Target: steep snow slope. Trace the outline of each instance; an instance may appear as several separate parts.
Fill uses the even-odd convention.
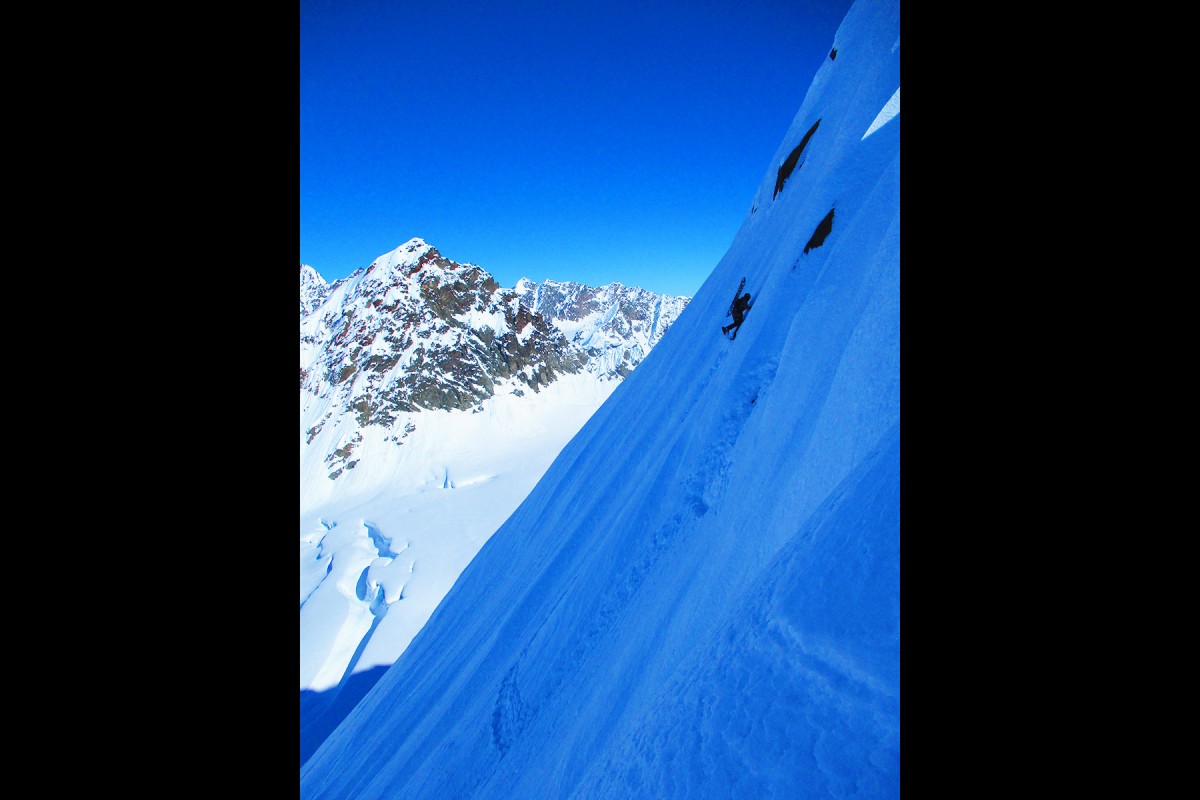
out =
[[[668,333],[558,456],[529,496],[470,563],[407,650],[300,771],[301,798],[895,797],[899,795],[899,5],[885,0],[857,0],[830,46],[838,53],[819,69],[729,251]],[[742,275],[756,302],[735,342],[719,334],[733,291]]]

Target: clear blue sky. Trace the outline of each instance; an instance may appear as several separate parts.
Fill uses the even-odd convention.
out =
[[[509,288],[520,278],[574,280],[598,286],[614,281],[672,294],[693,295],[730,246],[772,157],[829,50],[851,0],[680,0],[535,2],[302,0],[300,34],[300,263],[310,264],[332,283],[414,237],[421,237],[454,261],[477,263]]]

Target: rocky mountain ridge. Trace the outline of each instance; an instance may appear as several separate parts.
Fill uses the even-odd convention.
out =
[[[514,289],[521,301],[536,313],[549,317],[554,325],[588,355],[587,368],[603,378],[626,377],[649,352],[686,306],[690,298],[657,294],[637,287],[627,287],[615,282],[603,287],[592,287],[579,283],[548,280],[540,284],[522,278]]]
[[[414,238],[349,277],[329,285],[309,264],[300,266],[300,382],[302,409],[312,400],[324,400],[321,418],[306,420],[305,441],[311,443],[330,419],[349,414],[360,431],[370,426],[402,429],[391,439],[399,444],[412,426],[400,417],[425,410],[478,411],[486,400],[502,392],[520,396],[528,391],[537,392],[563,375],[588,371],[600,380],[621,380],[637,366],[690,300],[614,284],[598,288],[576,283],[548,281],[540,285],[522,278],[514,289],[504,289],[480,266],[451,261],[422,239]],[[357,437],[340,443],[330,462],[332,477],[354,464],[350,455]]]

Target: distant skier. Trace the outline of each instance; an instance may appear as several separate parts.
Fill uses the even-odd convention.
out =
[[[745,314],[752,308],[751,296],[749,292],[735,297],[731,311],[733,319],[733,323],[722,327],[722,332],[728,336],[731,340],[736,338],[737,332],[744,320]]]

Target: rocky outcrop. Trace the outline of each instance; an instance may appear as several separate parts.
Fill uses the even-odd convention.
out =
[[[331,392],[360,425],[392,425],[399,413],[428,409],[459,410],[471,408],[500,391],[538,391],[562,374],[578,372],[588,360],[584,351],[572,344],[550,321],[523,303],[514,291],[502,289],[492,276],[478,266],[454,263],[417,238],[376,260],[364,272],[325,290],[323,301],[301,320],[301,388],[316,393]]]
[[[520,280],[514,289],[505,289],[482,267],[454,262],[420,239],[412,239],[353,275],[329,285],[311,266],[300,266],[300,383],[303,445],[328,448],[324,462],[331,480],[355,468],[368,448],[361,433],[371,425],[386,428],[385,440],[401,447],[414,429],[414,415],[426,410],[481,411],[486,400],[501,394],[520,396],[541,391],[562,376],[586,371],[601,381],[622,380],[642,361],[689,301],[615,283],[600,288],[572,282]]]
[[[603,378],[623,379],[641,362],[686,306],[690,298],[658,294],[639,288],[613,283],[603,287],[592,287],[578,283],[547,280],[539,285],[522,278],[515,288],[518,297],[534,311],[546,317],[589,357],[585,368]]]

